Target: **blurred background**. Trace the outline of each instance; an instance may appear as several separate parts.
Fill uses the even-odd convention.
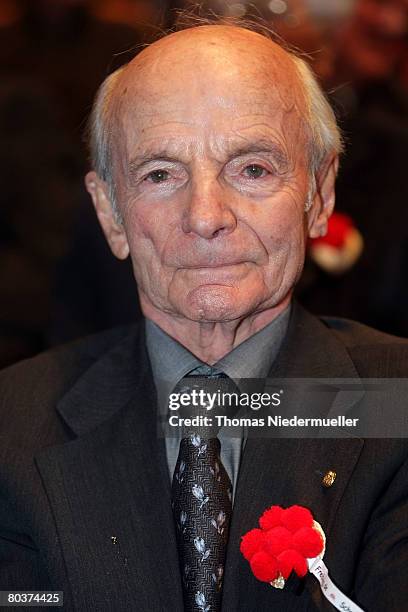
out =
[[[88,166],[83,134],[97,85],[111,72],[132,58],[136,50],[173,24],[177,10],[191,8],[192,2],[157,0],[0,0],[0,366],[5,366],[61,342],[138,319],[140,312],[129,262],[117,262],[108,252],[82,181]],[[248,1],[214,0],[201,3],[203,15],[207,11],[231,16],[260,15],[282,38],[306,56],[334,107],[344,135],[346,152],[342,158],[337,191],[337,217],[333,219],[328,238],[309,246],[306,267],[297,291],[300,301],[314,313],[349,317],[397,335],[408,336],[408,113],[408,0],[258,0]]]

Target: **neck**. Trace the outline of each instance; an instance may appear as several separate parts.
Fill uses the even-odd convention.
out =
[[[269,324],[282,312],[287,308],[292,295],[288,295],[281,303],[273,307],[238,320],[223,322],[199,322],[175,316],[157,309],[151,304],[145,302],[141,296],[141,305],[144,316],[152,321],[170,336],[176,340],[203,362],[211,365],[217,362],[237,346]]]

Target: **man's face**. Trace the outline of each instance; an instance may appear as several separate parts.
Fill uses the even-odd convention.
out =
[[[267,55],[269,43],[252,34],[237,44],[236,36],[198,35],[162,40],[159,49],[149,48],[135,69],[123,78],[117,93],[120,98],[118,140],[114,173],[119,211],[123,219],[124,235],[132,260],[143,308],[148,317],[152,310],[197,321],[226,321],[239,319],[279,304],[288,297],[302,269],[307,231],[304,211],[309,187],[304,126],[299,116],[303,99],[289,59],[279,49],[274,58]]]

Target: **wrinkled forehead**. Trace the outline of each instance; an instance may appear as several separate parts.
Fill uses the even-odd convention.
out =
[[[259,117],[260,122],[268,121],[272,125],[279,125],[282,130],[292,129],[296,132],[305,110],[305,97],[295,65],[290,55],[275,43],[261,35],[241,28],[228,26],[203,26],[172,34],[153,44],[138,55],[123,72],[115,91],[118,126],[123,135],[129,136],[129,125],[132,133],[144,133],[165,119],[168,126],[173,122],[172,130],[177,129],[177,124],[193,125],[197,128],[221,121],[223,112],[234,118]]]

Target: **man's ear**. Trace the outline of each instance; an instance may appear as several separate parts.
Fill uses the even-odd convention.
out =
[[[101,227],[112,252],[118,259],[126,259],[129,254],[129,247],[126,234],[123,225],[119,223],[116,217],[111,203],[107,184],[93,170],[86,175],[85,180],[86,189],[90,193],[96,212]]]
[[[315,238],[326,235],[327,232],[328,220],[333,211],[335,203],[335,182],[339,163],[338,154],[327,158],[322,164],[316,176],[316,189],[310,209],[308,213],[308,232],[310,238]]]

